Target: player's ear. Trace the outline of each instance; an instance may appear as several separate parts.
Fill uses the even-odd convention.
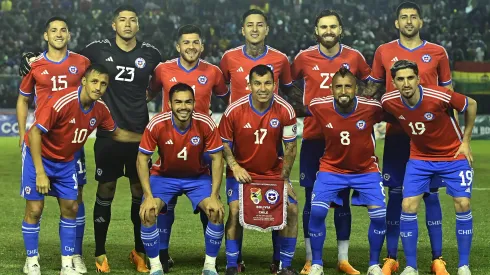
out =
[[[177,40],[175,43],[175,47],[178,53],[182,52],[181,51],[180,46]]]
[[[171,101],[169,98],[168,103],[168,105],[171,110],[172,108]]]
[[[395,21],[395,26],[398,31],[399,29],[400,28],[398,19],[396,20]]]
[[[116,26],[115,21],[112,21],[112,24],[111,24],[113,31],[116,31]]]
[[[268,35],[269,29],[269,25],[266,25],[266,35]]]
[[[87,83],[86,77],[84,75],[82,78],[82,84],[84,87]]]
[[[201,44],[199,45],[201,45],[200,49],[200,53],[204,52],[204,44],[203,44],[201,39]]]
[[[243,36],[245,37],[245,30],[244,26],[242,26],[241,31]]]
[[[48,35],[46,31],[45,31],[43,35],[45,41],[47,42],[48,40]]]

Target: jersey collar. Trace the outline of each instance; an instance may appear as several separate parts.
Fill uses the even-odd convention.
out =
[[[44,51],[43,54],[44,59],[45,59],[49,62],[55,64],[60,64],[64,62],[68,57],[69,56],[69,52],[67,49],[65,57],[61,60],[58,62],[50,60],[47,56],[47,51]]]
[[[351,112],[346,114],[339,112],[336,106],[336,102],[334,98],[333,102],[333,106],[335,111],[340,115],[345,118],[349,117],[349,116],[355,112],[358,106],[358,104],[357,95],[354,99],[355,103],[355,106]]]
[[[254,57],[249,56],[246,52],[246,45],[244,45],[242,49],[242,51],[245,57],[253,61],[256,61],[260,59],[266,55],[267,55],[269,48],[266,44],[265,46],[265,52],[260,55],[254,58]]]
[[[201,59],[198,59],[198,61],[194,67],[188,70],[184,67],[183,67],[180,62],[180,58],[181,57],[177,58],[177,63],[179,67],[180,68],[187,73],[189,73],[193,71],[199,66]]]
[[[413,52],[423,47],[427,44],[427,41],[426,40],[422,40],[422,44],[412,49],[410,49],[401,44],[400,39],[397,39],[397,42],[400,47],[405,50],[411,52]]]
[[[260,116],[262,116],[268,112],[271,108],[274,101],[274,94],[271,100],[270,104],[264,112],[260,112],[254,108],[253,104],[252,103],[252,93],[250,93],[249,96],[249,104],[251,108],[254,112]]]
[[[407,104],[403,98],[400,91],[400,98],[402,102],[407,108],[411,110],[415,110],[421,103],[423,99],[423,89],[421,85],[418,85],[418,87],[420,95],[419,102],[418,100],[417,104],[412,107]]]
[[[331,57],[326,55],[322,52],[320,48],[320,44],[318,44],[318,51],[320,54],[321,55],[326,58],[330,60],[332,60],[339,56],[341,54],[343,47],[343,46],[340,42],[339,46],[339,50],[335,55]]]
[[[80,96],[82,88],[82,86],[79,86],[78,91],[78,100],[79,106],[81,110],[84,114],[87,114],[92,110],[96,103],[96,101],[93,102],[88,110],[84,110],[83,106],[82,105],[80,100]]]
[[[182,131],[175,125],[174,120],[173,114],[171,111],[171,119],[172,125],[177,132],[182,135],[186,134],[191,127],[192,123],[192,113],[191,115],[190,122],[187,128]]]

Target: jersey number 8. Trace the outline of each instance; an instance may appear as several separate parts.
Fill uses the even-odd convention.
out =
[[[340,141],[342,145],[350,145],[350,133],[347,131],[344,131],[340,132],[341,141],[340,139]]]

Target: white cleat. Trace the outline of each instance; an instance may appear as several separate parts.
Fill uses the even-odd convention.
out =
[[[161,264],[158,265],[152,266],[151,265],[150,274],[151,275],[164,275],[164,273],[163,268]]]
[[[81,255],[73,255],[73,263],[74,269],[78,272],[82,274],[84,274],[88,272],[85,264],[83,259]]]
[[[462,266],[458,268],[458,273],[456,274],[461,275],[471,275],[471,270],[470,272],[469,266],[465,265],[463,266]]]
[[[309,275],[324,275],[323,268],[323,266],[316,264],[315,264],[311,267]]]
[[[60,275],[79,275],[82,274],[78,272],[72,267],[65,266],[67,267],[63,267],[60,272]]]
[[[28,266],[29,258],[31,257],[26,257],[26,260],[23,268],[23,272],[24,274],[28,274],[29,273]],[[38,256],[34,256],[32,257],[33,261],[33,262],[37,263],[38,267],[39,265],[38,261],[40,258],[39,253]]]
[[[379,265],[373,265],[368,268],[367,275],[383,275],[382,269],[381,269]]]
[[[39,263],[34,263],[32,264],[27,266],[26,274],[31,275],[41,275],[40,267]]]
[[[412,267],[409,266],[408,265],[400,275],[417,275],[419,274],[417,270]]]

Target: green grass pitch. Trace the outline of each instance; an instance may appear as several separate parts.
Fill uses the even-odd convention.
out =
[[[20,274],[25,258],[21,229],[21,223],[24,211],[24,200],[19,196],[21,167],[21,157],[17,138],[0,138],[2,153],[0,157],[0,185],[1,191],[0,210],[0,275]],[[475,174],[472,205],[474,221],[474,235],[471,259],[472,274],[479,275],[490,274],[490,216],[489,212],[490,182],[486,181],[490,178],[490,141],[472,141],[475,163]],[[199,216],[192,214],[190,204],[187,198],[181,197],[176,208],[176,217],[171,238],[170,253],[176,264],[170,274],[200,274],[204,252],[203,236]],[[131,198],[127,179],[121,178],[119,182],[116,195],[112,207],[112,219],[108,234],[107,247],[108,258],[113,274],[136,274],[128,260],[128,255],[133,247],[133,232],[130,217],[130,204]],[[58,230],[59,210],[55,198],[47,198],[42,221],[40,237],[41,271],[47,275],[59,274],[60,254]],[[244,239],[243,252],[247,268],[246,274],[267,274],[269,261],[272,254],[270,234],[246,231]],[[95,274],[94,255],[93,219],[92,215],[97,184],[94,179],[93,138],[86,145],[88,183],[84,192],[87,220],[84,247],[84,258],[89,270],[89,274]],[[353,221],[349,257],[352,264],[365,275],[367,269],[369,251],[367,237],[369,219],[365,208],[354,207],[352,211]],[[441,200],[443,211],[444,256],[447,262],[448,271],[452,274],[456,274],[458,260],[455,233],[455,216],[451,198],[445,194],[445,190],[441,190]],[[429,274],[431,252],[425,222],[424,207],[422,203],[419,214],[419,270],[421,274]],[[336,239],[331,212],[327,219],[327,237],[324,250],[325,274],[336,274],[335,267],[337,256]],[[298,243],[294,263],[294,268],[301,269],[304,263],[305,251],[300,218]],[[300,198],[300,210],[303,206],[304,194],[297,181],[298,175],[299,160],[296,160],[292,175],[296,192]],[[217,261],[223,275],[225,262],[224,241]],[[382,156],[383,141],[378,141],[377,156]],[[400,252],[401,266],[404,267],[403,252]],[[222,197],[225,197],[223,181]],[[387,252],[383,248],[382,257]]]

